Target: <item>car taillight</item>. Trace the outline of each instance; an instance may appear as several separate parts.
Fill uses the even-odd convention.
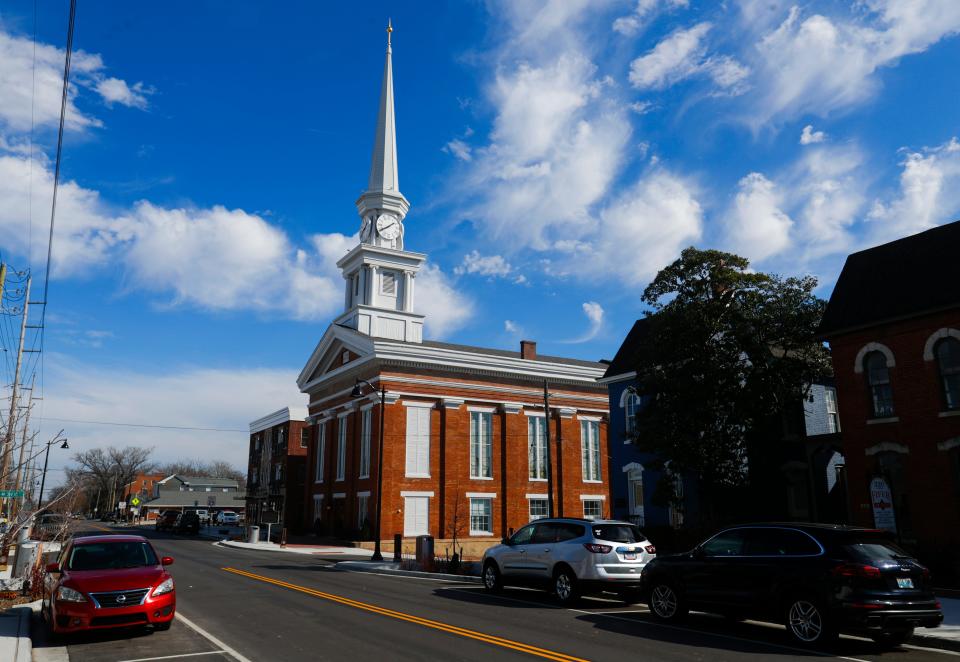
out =
[[[593,553],[604,554],[608,553],[612,551],[612,547],[608,545],[597,544],[591,543],[584,543],[584,547],[589,551]]]
[[[656,554],[656,547],[653,545],[648,545],[644,547],[645,551],[650,554]]]
[[[852,577],[874,579],[880,578],[881,574],[879,568],[863,564],[842,564],[833,569],[832,574],[837,577]]]

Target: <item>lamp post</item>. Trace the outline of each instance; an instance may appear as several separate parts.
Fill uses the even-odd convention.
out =
[[[48,466],[50,447],[55,443],[61,440],[59,436],[63,433],[62,429],[55,437],[46,443],[46,452],[40,490],[37,502],[37,510],[41,509],[45,484],[45,480]],[[68,440],[63,437],[61,448],[64,449],[69,449]]]
[[[368,380],[358,379],[351,393],[352,398],[362,398],[362,385],[369,387],[374,393],[378,393],[380,402],[380,426],[378,444],[377,496],[376,500],[375,531],[375,548],[371,561],[383,561],[381,550],[381,524],[382,502],[383,468],[383,452],[385,409],[385,390],[382,384],[379,392]]]

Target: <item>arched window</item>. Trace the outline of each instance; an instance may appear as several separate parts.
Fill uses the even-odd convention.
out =
[[[960,340],[949,336],[936,343],[934,352],[938,366],[945,407],[948,411],[960,409]]]
[[[636,417],[637,411],[640,405],[640,399],[638,395],[632,391],[628,391],[625,395],[624,399],[625,419],[625,431],[628,436],[633,436],[636,432]]]
[[[878,418],[894,417],[894,407],[887,360],[886,356],[880,351],[870,351],[864,358],[864,371],[866,375],[869,394],[872,407],[872,418]]]

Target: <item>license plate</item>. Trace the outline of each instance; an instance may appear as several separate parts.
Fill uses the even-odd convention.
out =
[[[624,559],[627,560],[636,560],[638,554],[634,553],[624,553]]]
[[[914,586],[912,578],[907,578],[897,577],[897,583],[899,588],[914,588]]]

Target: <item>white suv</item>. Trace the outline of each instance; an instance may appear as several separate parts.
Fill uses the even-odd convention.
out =
[[[552,591],[560,602],[567,604],[576,601],[582,593],[616,592],[627,602],[638,602],[642,568],[657,555],[655,548],[635,525],[623,521],[556,518],[538,520],[520,529],[510,538],[485,552],[482,564],[482,578],[484,586],[489,592],[497,592],[505,585],[539,586]]]

